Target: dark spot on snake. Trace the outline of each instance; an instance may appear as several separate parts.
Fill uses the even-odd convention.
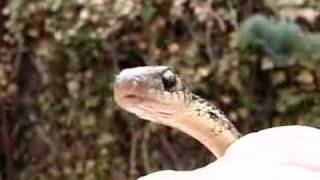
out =
[[[162,81],[165,89],[168,90],[174,87],[175,86],[176,86],[177,79],[176,81],[176,76],[172,71],[168,69],[169,70],[164,71],[164,73],[162,75]]]

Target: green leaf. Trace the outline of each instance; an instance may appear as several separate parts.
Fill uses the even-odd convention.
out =
[[[142,20],[146,23],[150,21],[154,16],[157,10],[156,9],[151,3],[145,3],[142,8],[141,13]]]

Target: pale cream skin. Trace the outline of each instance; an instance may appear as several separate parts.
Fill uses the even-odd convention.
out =
[[[126,110],[135,114],[139,117],[147,120],[178,129],[188,134],[198,140],[204,145],[217,157],[221,157],[224,153],[227,147],[238,138],[240,134],[238,132],[227,118],[216,108],[188,92],[183,89],[181,81],[171,70],[164,66],[150,66],[148,67],[141,67],[124,70],[117,76],[114,88],[114,96],[117,103]]]
[[[210,109],[210,113],[206,113],[208,106],[202,103],[195,103],[192,99],[190,94],[186,95],[183,91],[180,80],[177,79],[176,85],[167,91],[161,79],[162,73],[168,68],[163,66],[146,67],[122,71],[117,77],[114,89],[114,94],[116,102],[124,109],[135,114],[141,118],[178,129],[190,135],[201,142],[214,154],[218,157],[218,160],[202,168],[191,171],[174,171],[168,170],[156,172],[144,177],[139,180],[232,180],[238,179],[243,180],[320,180],[320,130],[314,128],[303,126],[288,126],[273,128],[254,133],[244,136],[239,139],[239,133],[231,126],[229,121],[216,109]],[[208,115],[214,113],[214,118]]]
[[[191,171],[177,171],[167,170],[156,172],[138,179],[139,180],[258,180],[319,180],[320,178],[320,130],[315,128],[303,126],[284,126],[282,127],[276,127],[245,135],[228,147],[223,157],[212,163],[204,167]]]

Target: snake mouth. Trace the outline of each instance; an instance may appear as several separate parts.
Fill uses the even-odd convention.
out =
[[[135,100],[140,100],[143,98],[139,96],[134,94],[127,94],[129,95],[125,95],[124,94],[123,99],[128,100],[132,100],[130,101]]]
[[[132,93],[124,93],[122,94],[122,93],[115,96],[116,97],[115,99],[120,106],[124,107],[124,106],[126,107],[139,105],[143,101],[143,97],[139,95]]]
[[[127,99],[131,99],[138,98],[138,96],[133,94],[127,94],[129,95],[124,95],[123,98]]]

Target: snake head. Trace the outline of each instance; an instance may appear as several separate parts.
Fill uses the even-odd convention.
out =
[[[182,112],[186,109],[187,103],[190,98],[187,92],[183,86],[179,77],[169,68],[165,66],[145,66],[143,67],[130,68],[122,70],[116,78],[114,86],[114,96],[115,100],[119,106],[128,111],[137,115],[138,117],[164,124],[174,115],[176,115]]]

